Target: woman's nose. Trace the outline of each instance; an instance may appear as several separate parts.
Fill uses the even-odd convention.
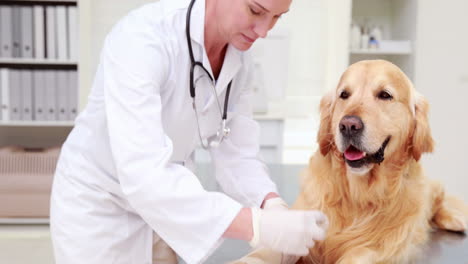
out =
[[[270,28],[269,25],[268,21],[265,19],[260,21],[259,21],[255,24],[254,28],[254,32],[261,38],[265,38],[267,35]]]

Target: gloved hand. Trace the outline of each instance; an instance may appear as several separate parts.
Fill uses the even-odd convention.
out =
[[[328,219],[324,214],[318,211],[282,210],[263,210],[256,208],[252,208],[253,237],[249,244],[254,248],[261,246],[286,254],[301,256],[306,256],[309,252],[309,248],[312,248],[317,240],[324,240],[328,226]]]
[[[287,204],[283,199],[279,197],[274,197],[276,198],[272,198],[265,201],[263,207],[264,210],[288,210],[289,208]]]
[[[264,206],[263,205],[264,210],[288,210],[289,208],[287,204],[283,199],[279,197],[277,197],[266,200]],[[281,253],[281,264],[295,264],[300,258],[300,256],[283,253]]]

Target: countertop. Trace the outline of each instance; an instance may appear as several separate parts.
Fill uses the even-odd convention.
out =
[[[416,261],[416,264],[468,264],[468,237],[464,234],[437,230],[431,234],[431,240],[424,249],[420,259]],[[307,165],[288,165],[270,164],[269,167],[271,178],[277,183],[280,194],[285,199],[288,204],[293,204],[299,192],[299,174]],[[226,262],[237,259],[247,254],[250,250],[249,246],[244,241],[226,240],[221,246],[205,263],[212,264],[226,263]],[[198,174],[205,187],[210,190],[219,190],[213,176],[209,165],[202,165],[198,167]]]
[[[26,224],[18,224],[14,225],[0,224],[0,263],[19,264],[33,263],[42,264],[53,264],[53,259],[49,228],[48,224],[31,224],[26,222]],[[454,233],[443,231],[437,231],[432,234],[432,238],[430,242],[423,251],[421,257],[415,264],[468,264],[468,240],[465,234]],[[299,177],[300,171],[304,169],[307,165],[268,165],[272,179],[277,183],[279,191],[283,198],[290,204],[293,204],[299,192]],[[235,240],[226,240],[221,246],[205,263],[208,264],[216,264],[225,263],[240,258],[249,252],[250,248],[246,242]],[[199,165],[197,168],[197,174],[207,190],[213,191],[220,190],[214,179],[212,170],[209,165]]]

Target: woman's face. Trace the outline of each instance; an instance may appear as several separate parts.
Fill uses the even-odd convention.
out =
[[[281,16],[288,11],[292,0],[224,0],[219,1],[223,8],[217,9],[223,11],[218,13],[219,19],[220,32],[227,41],[236,48],[243,51],[248,50],[258,38],[265,38],[268,32],[276,23]]]

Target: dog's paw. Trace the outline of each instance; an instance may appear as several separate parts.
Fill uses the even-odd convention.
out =
[[[446,210],[440,210],[435,217],[434,220],[436,224],[439,228],[451,231],[460,232],[465,232],[467,228],[467,217],[462,213],[455,210],[450,210],[444,209]]]

